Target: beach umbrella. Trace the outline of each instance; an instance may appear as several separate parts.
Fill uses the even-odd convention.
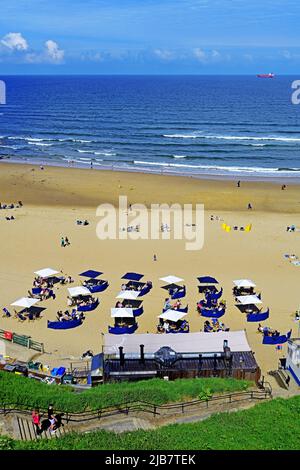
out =
[[[32,298],[28,297],[22,297],[10,305],[13,306],[24,308],[30,308],[38,302],[39,302],[39,299]]]
[[[94,279],[103,274],[103,272],[101,272],[93,270],[88,270],[80,274],[79,275],[79,276],[86,277],[91,278],[89,279]]]
[[[218,282],[214,277],[208,276],[202,276],[197,278],[201,284],[218,284]]]
[[[175,310],[170,309],[158,316],[158,318],[165,320],[176,322],[183,318],[183,317],[187,315],[188,314],[184,312],[180,312]]]
[[[91,294],[91,292],[86,287],[82,286],[80,286],[76,287],[68,288],[69,293],[71,297],[84,296],[90,296]]]
[[[168,275],[168,276],[160,278],[160,280],[167,283],[168,284],[176,284],[177,282],[181,282],[185,280],[183,279],[173,275]]]
[[[255,295],[246,295],[244,296],[240,296],[236,297],[237,301],[241,304],[244,305],[261,304],[262,304],[262,302],[260,298]]]
[[[51,268],[47,268],[40,270],[33,273],[42,278],[46,278],[55,276],[55,275],[59,274],[59,271],[55,270]]]
[[[132,300],[137,299],[140,293],[140,291],[124,290],[125,291],[121,291],[116,298],[119,299],[123,299]]]
[[[114,318],[132,318],[134,317],[133,310],[132,308],[111,308],[111,317]]]
[[[129,272],[124,275],[123,275],[121,279],[123,279],[135,281],[138,281],[145,275],[133,272]]]
[[[241,288],[247,288],[256,287],[255,283],[252,281],[248,279],[242,279],[238,280],[234,280],[233,282],[236,287]]]

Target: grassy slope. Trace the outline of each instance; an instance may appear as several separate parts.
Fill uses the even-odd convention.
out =
[[[160,404],[194,398],[198,398],[200,393],[207,389],[216,394],[224,392],[245,390],[252,382],[230,379],[184,379],[168,382],[158,379],[128,383],[105,384],[77,394],[71,387],[48,385],[33,380],[5,372],[0,372],[0,403],[14,403],[31,407],[47,408],[49,403],[53,403],[55,410],[79,412],[90,409],[96,409],[108,407],[134,401],[146,401],[151,403]]]
[[[252,408],[234,413],[227,413],[217,414],[207,420],[196,423],[165,426],[154,431],[139,431],[131,433],[123,433],[119,435],[103,431],[92,433],[87,435],[71,434],[63,438],[49,441],[23,442],[4,439],[0,443],[0,448],[27,449],[72,449],[89,450],[93,449],[104,450],[193,450],[212,449],[241,450],[252,449],[274,450],[285,450],[300,449],[300,396],[286,400],[278,399],[259,404]]]

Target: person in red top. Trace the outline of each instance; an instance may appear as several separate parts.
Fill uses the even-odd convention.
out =
[[[40,415],[39,414],[37,410],[33,410],[32,413],[32,421],[36,429],[37,434],[39,435],[41,431]]]

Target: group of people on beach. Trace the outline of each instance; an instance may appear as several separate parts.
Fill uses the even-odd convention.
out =
[[[211,321],[207,320],[204,323],[204,332],[214,332],[225,331],[229,331],[229,328],[223,323],[219,320],[215,318],[214,317]]]
[[[18,201],[18,203],[4,204],[3,205],[0,201],[0,209],[8,209],[21,208],[23,205],[22,201]]]
[[[61,240],[61,247],[65,247],[70,245],[71,244],[68,238],[69,237],[62,237]]]
[[[280,332],[271,328],[266,326],[264,328],[259,322],[258,331],[262,333],[266,336],[276,337],[280,336]]]
[[[141,291],[144,287],[145,285],[141,283],[137,284],[135,283],[131,283],[125,284],[124,282],[121,286],[121,290],[123,291],[130,290],[137,291]],[[146,281],[146,286],[148,286],[152,288],[152,281]]]
[[[182,304],[180,300],[181,299],[177,299],[174,303],[175,304],[171,304],[171,299],[169,298],[165,298],[165,300],[163,308],[165,310],[171,309],[172,310],[177,310],[181,308]]]
[[[67,299],[67,303],[69,307],[78,306],[76,307],[83,306],[88,306],[95,303],[96,302],[96,298],[92,297],[92,295],[90,296],[84,296],[72,297],[68,296]]]
[[[75,309],[73,309],[70,313],[68,309],[64,312],[61,310],[57,312],[57,320],[60,322],[62,322],[74,320],[79,320],[83,321],[85,318],[83,312],[79,312]]]

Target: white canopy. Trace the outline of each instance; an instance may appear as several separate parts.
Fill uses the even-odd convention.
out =
[[[116,298],[118,299],[122,299],[135,300],[139,295],[140,291],[126,290],[122,291],[121,291]]]
[[[181,319],[185,316],[187,315],[187,313],[181,312],[174,310],[170,309],[158,316],[158,318],[171,321],[176,322]]]
[[[35,272],[33,273],[35,274],[42,278],[46,278],[54,276],[60,273],[59,272],[59,271],[54,270],[50,268],[46,268]]]
[[[36,304],[38,301],[39,303],[39,299],[31,298],[27,297],[22,297],[10,305],[24,308],[29,308]]]
[[[134,317],[132,308],[111,308],[111,317],[114,318],[116,317],[121,318],[130,318]]]
[[[256,287],[255,283],[252,281],[248,279],[241,279],[239,280],[234,280],[233,282],[235,286],[239,288],[243,287],[245,288]]]
[[[262,304],[262,301],[255,295],[246,295],[244,296],[239,296],[235,298],[238,300],[239,304],[240,303],[243,305],[258,304]]]
[[[168,276],[160,278],[160,280],[167,283],[168,284],[170,284],[184,281],[184,279],[178,277],[173,275],[168,275]]]
[[[91,295],[91,292],[85,287],[83,286],[80,286],[76,287],[68,288],[69,293],[71,297],[76,297],[81,295],[84,296]]]

